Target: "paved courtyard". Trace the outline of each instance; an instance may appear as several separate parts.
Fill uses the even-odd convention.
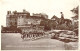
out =
[[[52,39],[48,37],[46,37],[32,41],[33,40],[23,40],[21,39],[21,35],[18,33],[2,33],[1,36],[1,49],[4,50],[77,50],[78,46],[78,43],[77,42],[73,42],[65,43],[61,41],[54,39]]]

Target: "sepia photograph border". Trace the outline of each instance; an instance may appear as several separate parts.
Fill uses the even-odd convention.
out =
[[[0,28],[0,50],[3,51],[80,51],[80,35],[79,34],[80,34],[80,30],[79,32],[78,35],[79,35],[78,38],[79,36],[79,38],[78,42],[79,40],[78,45],[78,50],[1,50],[1,26]],[[2,27],[2,22],[5,23],[6,19],[5,22],[2,18],[4,17],[1,17],[1,15],[2,13],[0,11],[0,24]],[[5,1],[4,3],[3,0],[0,0],[0,4],[2,5],[2,1],[4,5]],[[79,5],[79,10],[80,8],[80,2],[78,3]],[[80,18],[80,9],[79,11],[79,16]],[[79,24],[78,26],[80,26],[80,21]],[[0,8],[3,7],[1,6],[0,6]],[[80,29],[80,27],[78,27],[79,29]],[[0,9],[1,10],[2,10],[4,9]],[[71,0],[67,0],[69,1]],[[48,0],[48,1],[49,1],[50,0]],[[6,6],[5,5],[5,7],[6,7]],[[23,9],[24,9],[24,8],[23,7]],[[7,11],[6,12],[7,14]],[[6,15],[5,16],[6,18]],[[80,1],[80,0],[79,0],[79,1]],[[79,20],[80,20],[80,19],[79,19]]]

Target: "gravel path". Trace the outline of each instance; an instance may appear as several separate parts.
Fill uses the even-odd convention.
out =
[[[2,33],[1,36],[1,49],[4,50],[69,50],[74,49],[74,50],[78,48],[77,45],[79,43],[75,42],[65,43],[61,41],[55,39],[51,39],[46,37],[36,40],[32,41],[33,40],[23,40],[21,39],[21,35],[18,33]]]

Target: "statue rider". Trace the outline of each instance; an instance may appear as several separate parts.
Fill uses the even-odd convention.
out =
[[[63,12],[59,12],[61,13],[61,20],[60,24],[63,24],[64,22],[64,17]]]

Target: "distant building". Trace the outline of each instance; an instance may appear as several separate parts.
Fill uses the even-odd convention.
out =
[[[54,15],[51,19],[52,20],[58,20],[59,18],[58,17]]]
[[[58,17],[54,15],[51,19],[52,20],[56,21],[57,24],[60,24],[61,20],[61,18],[58,18]]]

